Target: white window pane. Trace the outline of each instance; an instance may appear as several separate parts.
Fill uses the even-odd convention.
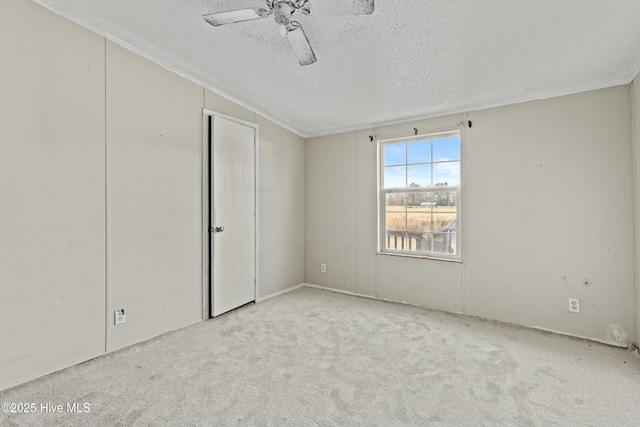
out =
[[[389,250],[404,250],[407,242],[407,236],[406,231],[402,230],[395,230],[387,228],[385,235],[385,248]]]
[[[409,230],[416,232],[428,232],[433,231],[434,227],[433,223],[434,217],[434,213],[439,209],[438,202],[438,193],[432,192],[426,193],[408,193],[407,198],[407,211],[408,219],[407,224]]]
[[[423,140],[416,141],[409,138],[402,142],[382,143],[382,202],[380,224],[382,233],[381,238],[381,250],[398,251],[402,253],[413,252],[419,254],[459,258],[458,240],[458,202],[457,198],[460,182],[460,135],[428,137]]]
[[[431,167],[430,163],[425,165],[410,165],[407,167],[408,171],[407,181],[410,188],[419,187],[431,187]]]
[[[417,251],[426,252],[433,252],[433,235],[430,233],[423,233],[421,236],[420,241],[419,239],[416,243]]]
[[[407,186],[406,179],[406,166],[393,166],[389,167],[384,167],[384,188],[404,188]]]
[[[423,140],[421,141],[414,141],[408,143],[408,164],[422,163],[426,163],[431,162],[431,140]]]
[[[385,249],[403,250],[406,240],[406,211],[407,193],[390,193],[385,195]]]
[[[411,193],[410,196],[414,198],[412,200],[410,197],[409,201],[414,203],[409,203],[409,205],[415,206],[425,210],[431,211],[431,208],[437,207],[437,193],[433,192],[427,192],[425,193]]]
[[[390,193],[385,195],[385,206],[387,212],[405,212],[406,206],[407,193]]]
[[[436,187],[445,187],[458,186],[460,183],[460,162],[456,161],[455,162],[437,163],[433,164],[433,185]]]
[[[406,230],[406,216],[404,213],[390,212],[386,212],[386,229],[389,230],[402,231]]]
[[[383,149],[384,166],[393,165],[401,165],[406,164],[406,145],[405,141],[400,143],[390,143],[384,144]]]
[[[410,208],[419,208],[422,200],[422,193],[407,193],[407,206]]]
[[[457,232],[457,213],[446,213],[438,212],[438,208],[434,210],[433,218],[434,232]]]
[[[453,232],[434,232],[432,236],[433,236],[433,248],[431,252],[449,255],[457,255],[457,233]]]
[[[454,232],[441,232],[443,233],[434,232],[432,236],[433,236],[433,247],[432,252],[438,254],[457,255],[457,234]]]
[[[433,140],[433,162],[441,161],[456,160],[460,160],[460,140],[458,135],[441,138]]]
[[[424,211],[420,212],[417,210],[413,210],[409,207],[407,217],[407,229],[410,231],[418,234],[421,233],[433,231],[433,226],[432,213],[429,211]]]
[[[453,213],[457,212],[457,194],[455,190],[451,191],[447,191],[443,189],[444,190],[431,193],[431,199],[433,208],[438,208],[438,212],[449,213]]]

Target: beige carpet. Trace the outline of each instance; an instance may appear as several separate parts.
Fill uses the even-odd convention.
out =
[[[160,425],[185,426],[383,426],[406,425],[437,426],[640,426],[640,359],[635,353],[575,339],[454,315],[305,288],[231,313],[66,370],[0,393],[0,402],[34,402],[39,406],[36,414],[0,414],[0,426],[101,426]],[[91,412],[52,414],[39,411],[42,403],[61,404],[88,403]]]

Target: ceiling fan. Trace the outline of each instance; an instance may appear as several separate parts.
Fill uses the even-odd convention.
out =
[[[291,19],[296,14],[311,15],[311,7],[310,0],[266,0],[266,8],[258,7],[207,14],[203,16],[204,20],[210,24],[216,26],[265,18],[273,15],[280,28],[281,35],[288,40],[301,66],[311,65],[316,61],[316,57],[300,23]],[[332,14],[341,15],[367,15],[374,12],[374,0],[350,0],[334,1],[319,0],[327,4],[327,8]]]

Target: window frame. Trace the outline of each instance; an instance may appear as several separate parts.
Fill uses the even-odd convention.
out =
[[[463,132],[458,128],[432,132],[410,136],[377,139],[377,156],[378,160],[377,181],[377,255],[387,255],[455,262],[463,263],[463,220],[463,202],[462,197],[463,175]],[[441,192],[445,189],[449,191],[455,191],[457,208],[456,225],[456,255],[435,252],[415,251],[386,248],[386,195],[396,193],[432,193]],[[420,141],[427,139],[431,140],[449,136],[458,136],[459,142],[460,183],[455,187],[412,187],[384,189],[384,146],[391,143]],[[431,167],[436,163],[431,157]]]

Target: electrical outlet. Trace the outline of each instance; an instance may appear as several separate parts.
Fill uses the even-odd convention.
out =
[[[617,342],[622,342],[622,337],[619,331],[614,329],[613,331],[612,329],[612,333],[614,337]]]
[[[325,264],[321,264],[321,273],[326,273],[327,271],[327,265]]]
[[[125,309],[115,310],[115,325],[119,325],[120,324],[125,323]]]
[[[621,344],[628,344],[627,338],[625,333],[623,329],[618,325],[611,325],[608,330],[609,332],[609,337],[613,337],[613,339],[617,342]]]
[[[579,299],[575,298],[569,298],[568,300],[569,308],[569,312],[573,312],[578,313],[580,312],[580,303]]]

